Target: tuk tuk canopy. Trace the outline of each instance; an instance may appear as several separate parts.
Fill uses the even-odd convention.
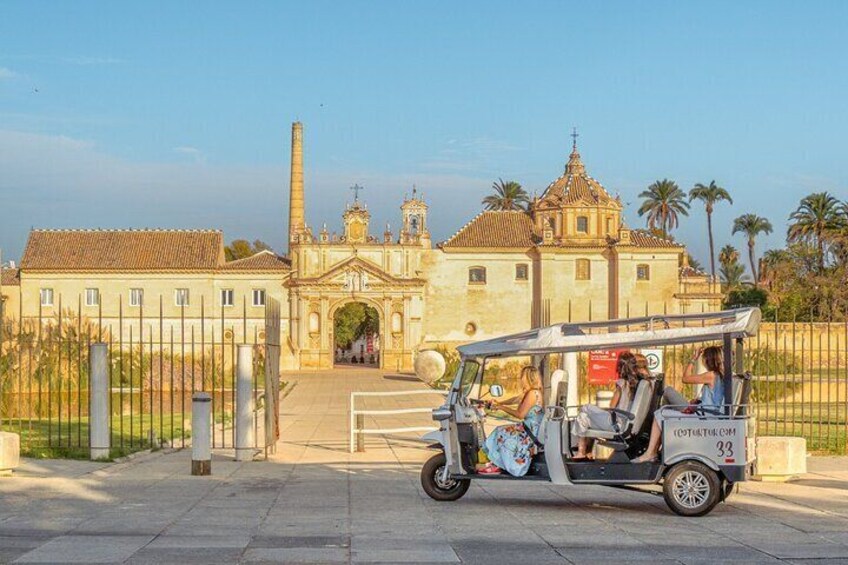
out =
[[[709,313],[691,314],[662,315],[595,322],[557,324],[524,332],[468,344],[456,348],[463,358],[507,357],[513,356],[646,347],[664,345],[678,345],[723,340],[727,335],[731,338],[748,338],[756,335],[761,318],[761,311],[756,306]]]

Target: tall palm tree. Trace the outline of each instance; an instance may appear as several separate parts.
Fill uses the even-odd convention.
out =
[[[838,199],[826,192],[809,194],[801,200],[799,206],[789,217],[793,222],[788,229],[787,237],[790,242],[809,241],[816,246],[817,267],[819,275],[824,271],[825,257],[824,247],[828,235],[832,235],[844,226],[846,222],[841,207],[846,206],[840,203]]]
[[[486,210],[526,210],[530,200],[527,193],[518,182],[512,181],[505,181],[499,179],[492,186],[494,194],[485,197],[482,202]]]
[[[679,215],[688,216],[689,204],[686,200],[686,195],[675,182],[668,179],[654,182],[638,196],[645,200],[638,211],[640,216],[647,214],[647,223],[649,228],[653,229],[659,226],[664,236],[668,235],[669,231],[679,225]]]
[[[741,233],[745,234],[747,239],[749,259],[751,271],[755,287],[758,286],[758,274],[756,269],[755,256],[755,250],[756,236],[761,233],[770,234],[773,230],[772,225],[768,219],[749,213],[738,217],[734,220],[732,234]]]
[[[734,290],[740,287],[745,280],[744,267],[739,262],[739,253],[737,249],[728,243],[721,250],[719,254],[720,270],[720,279],[726,292]]]
[[[712,227],[712,215],[715,204],[723,200],[733,203],[732,199],[727,190],[717,185],[713,179],[707,186],[697,182],[689,192],[689,200],[690,202],[696,199],[704,203],[706,211],[710,254],[711,275],[714,280],[716,275],[714,243]]]

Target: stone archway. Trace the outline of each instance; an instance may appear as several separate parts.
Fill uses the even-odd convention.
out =
[[[333,366],[383,367],[383,351],[382,340],[384,325],[379,305],[367,299],[361,298],[350,298],[335,303],[328,313],[327,325],[329,342],[333,350],[332,354]]]

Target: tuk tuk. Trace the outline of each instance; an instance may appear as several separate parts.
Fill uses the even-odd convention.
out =
[[[756,458],[753,421],[748,405],[752,377],[743,370],[744,340],[755,335],[762,315],[758,308],[741,308],[713,313],[654,316],[594,322],[558,324],[459,347],[460,363],[443,405],[432,412],[439,429],[425,436],[439,452],[424,464],[421,474],[422,487],[431,498],[440,501],[456,501],[466,493],[472,480],[545,481],[558,485],[602,485],[641,490],[646,485],[661,485],[664,498],[671,511],[684,516],[704,516],[731,493],[733,484],[749,479]],[[664,375],[640,381],[627,412],[618,409],[616,431],[594,434],[594,440],[612,454],[602,459],[574,460],[576,443],[571,424],[580,410],[578,353],[601,350],[633,350],[694,344],[723,345],[723,403],[715,406],[663,406]],[[478,473],[474,470],[484,441],[487,399],[502,395],[502,386],[482,383],[487,366],[497,360],[520,358],[530,360],[541,376],[544,392],[544,413],[537,436],[532,437],[537,446],[527,475],[519,477]],[[662,447],[658,461],[637,463],[631,462],[646,450],[655,411],[663,411]]]

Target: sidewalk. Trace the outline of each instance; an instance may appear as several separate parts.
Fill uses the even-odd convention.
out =
[[[0,562],[33,563],[210,563],[223,562],[344,563],[584,563],[646,561],[665,563],[710,563],[718,561],[770,562],[826,559],[828,563],[848,562],[848,458],[811,459],[809,476],[789,485],[750,483],[706,518],[684,519],[671,514],[660,497],[600,487],[563,488],[539,483],[476,482],[461,501],[440,504],[426,497],[418,483],[420,464],[432,453],[411,439],[369,437],[365,454],[347,453],[349,391],[421,389],[422,385],[410,377],[383,375],[367,368],[287,376],[295,385],[282,405],[281,430],[283,440],[276,455],[266,462],[235,463],[227,452],[215,453],[212,477],[190,477],[190,453],[186,451],[150,455],[119,464],[31,461],[13,478],[0,480]],[[369,407],[408,407],[440,402],[438,395],[400,399],[393,397],[368,398]],[[427,425],[431,420],[423,413],[367,421],[367,426]]]

